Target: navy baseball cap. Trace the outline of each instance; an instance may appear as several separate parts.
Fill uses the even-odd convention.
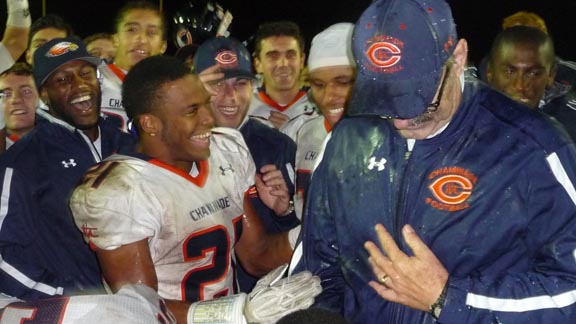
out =
[[[453,52],[458,39],[450,7],[444,0],[380,0],[374,2],[365,10],[356,24],[352,40],[353,52],[358,66],[355,90],[352,95],[348,112],[351,115],[375,115],[385,117],[408,119],[413,118],[425,112],[428,106],[433,100],[442,77],[443,67]]]
[[[250,53],[242,43],[236,39],[229,37],[214,37],[207,40],[198,48],[194,57],[194,69],[197,74],[214,65],[219,64],[225,79],[237,77],[242,77],[256,79],[252,69],[252,63]]]
[[[37,88],[39,89],[52,73],[53,73],[61,66],[69,62],[76,60],[83,60],[88,62],[97,67],[102,61],[101,59],[93,56],[88,53],[84,44],[81,40],[72,37],[70,38],[57,38],[45,43],[36,50],[33,57],[34,67],[34,77]]]

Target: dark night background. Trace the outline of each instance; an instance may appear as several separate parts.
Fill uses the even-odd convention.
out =
[[[545,19],[556,46],[556,51],[559,56],[569,60],[576,60],[576,0],[483,0],[479,1],[461,0],[448,0],[452,8],[460,37],[467,38],[470,49],[470,58],[474,61],[479,60],[488,50],[492,39],[500,28],[502,18],[520,10],[534,11]],[[231,28],[232,36],[244,40],[251,36],[260,22],[282,19],[289,19],[298,23],[304,30],[308,43],[315,34],[331,24],[342,21],[355,22],[362,12],[371,2],[367,0],[296,0],[288,1],[266,0],[219,0],[220,5],[232,12],[234,18]],[[60,0],[29,0],[33,19],[41,16],[44,6],[46,13],[57,13],[66,19],[73,27],[79,36],[84,37],[92,33],[104,31],[112,32],[115,13],[123,4],[123,0],[102,0],[82,1]],[[169,21],[175,11],[187,4],[188,0],[162,0],[162,7]],[[5,22],[5,2],[1,0],[0,11],[0,21]],[[173,54],[175,50],[171,41],[167,54]]]

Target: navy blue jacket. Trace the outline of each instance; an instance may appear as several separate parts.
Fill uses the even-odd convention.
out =
[[[295,161],[296,145],[294,141],[288,136],[273,128],[252,119],[248,119],[239,129],[246,143],[253,158],[257,170],[267,164],[274,164],[282,173],[287,184],[290,195],[293,196],[295,187],[293,182]],[[268,233],[277,233],[286,231],[295,227],[300,223],[295,213],[282,217],[277,216],[274,211],[268,208],[259,198],[255,197],[251,201]],[[240,287],[240,291],[246,292],[250,292],[256,283],[257,279],[249,275],[240,267],[238,267],[237,276]]]
[[[35,299],[58,295],[66,295],[96,292],[102,288],[101,274],[95,255],[83,241],[82,234],[75,225],[68,206],[68,199],[73,189],[90,166],[117,151],[133,150],[136,141],[132,136],[119,131],[115,126],[110,126],[104,119],[100,123],[100,133],[102,157],[99,157],[92,144],[81,135],[80,131],[42,111],[37,111],[37,126],[0,157],[0,178],[2,182],[0,208],[0,291],[5,294],[23,299]]]
[[[436,323],[430,314],[381,299],[367,283],[374,279],[363,244],[367,241],[379,242],[373,226],[380,222],[389,230],[402,250],[412,254],[402,238],[401,227],[409,223],[450,273],[446,302],[438,323],[576,323],[576,150],[574,144],[539,111],[531,110],[484,86],[466,83],[463,100],[446,130],[431,139],[416,141],[412,153],[408,152],[407,143],[388,121],[375,117],[352,117],[343,119],[333,130],[321,163],[312,177],[303,227],[303,258],[300,265],[321,277],[324,291],[316,300],[316,306],[343,313],[352,323]]]

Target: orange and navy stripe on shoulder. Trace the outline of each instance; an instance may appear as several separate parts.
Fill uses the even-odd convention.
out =
[[[307,91],[306,88],[301,89],[294,98],[291,102],[286,105],[283,106],[279,104],[273,99],[267,95],[264,88],[260,88],[258,92],[259,99],[263,102],[267,104],[269,106],[281,112],[283,112],[290,108],[293,105],[299,100],[303,97],[307,95]]]

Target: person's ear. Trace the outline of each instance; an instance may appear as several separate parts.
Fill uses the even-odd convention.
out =
[[[254,57],[253,62],[255,71],[260,74],[264,73],[263,72],[261,68],[261,62],[259,58],[258,57]]]
[[[46,87],[41,87],[41,89],[39,89],[39,96],[43,103],[49,106],[49,99],[47,91],[45,88]]]
[[[452,55],[454,63],[453,68],[455,69],[456,75],[460,75],[465,72],[464,71],[466,67],[467,62],[468,48],[467,41],[464,39],[460,39],[457,44]]]
[[[162,129],[162,124],[160,120],[155,116],[151,114],[144,114],[140,116],[137,118],[139,124],[142,131],[142,135],[147,135],[153,137],[160,133]]]

